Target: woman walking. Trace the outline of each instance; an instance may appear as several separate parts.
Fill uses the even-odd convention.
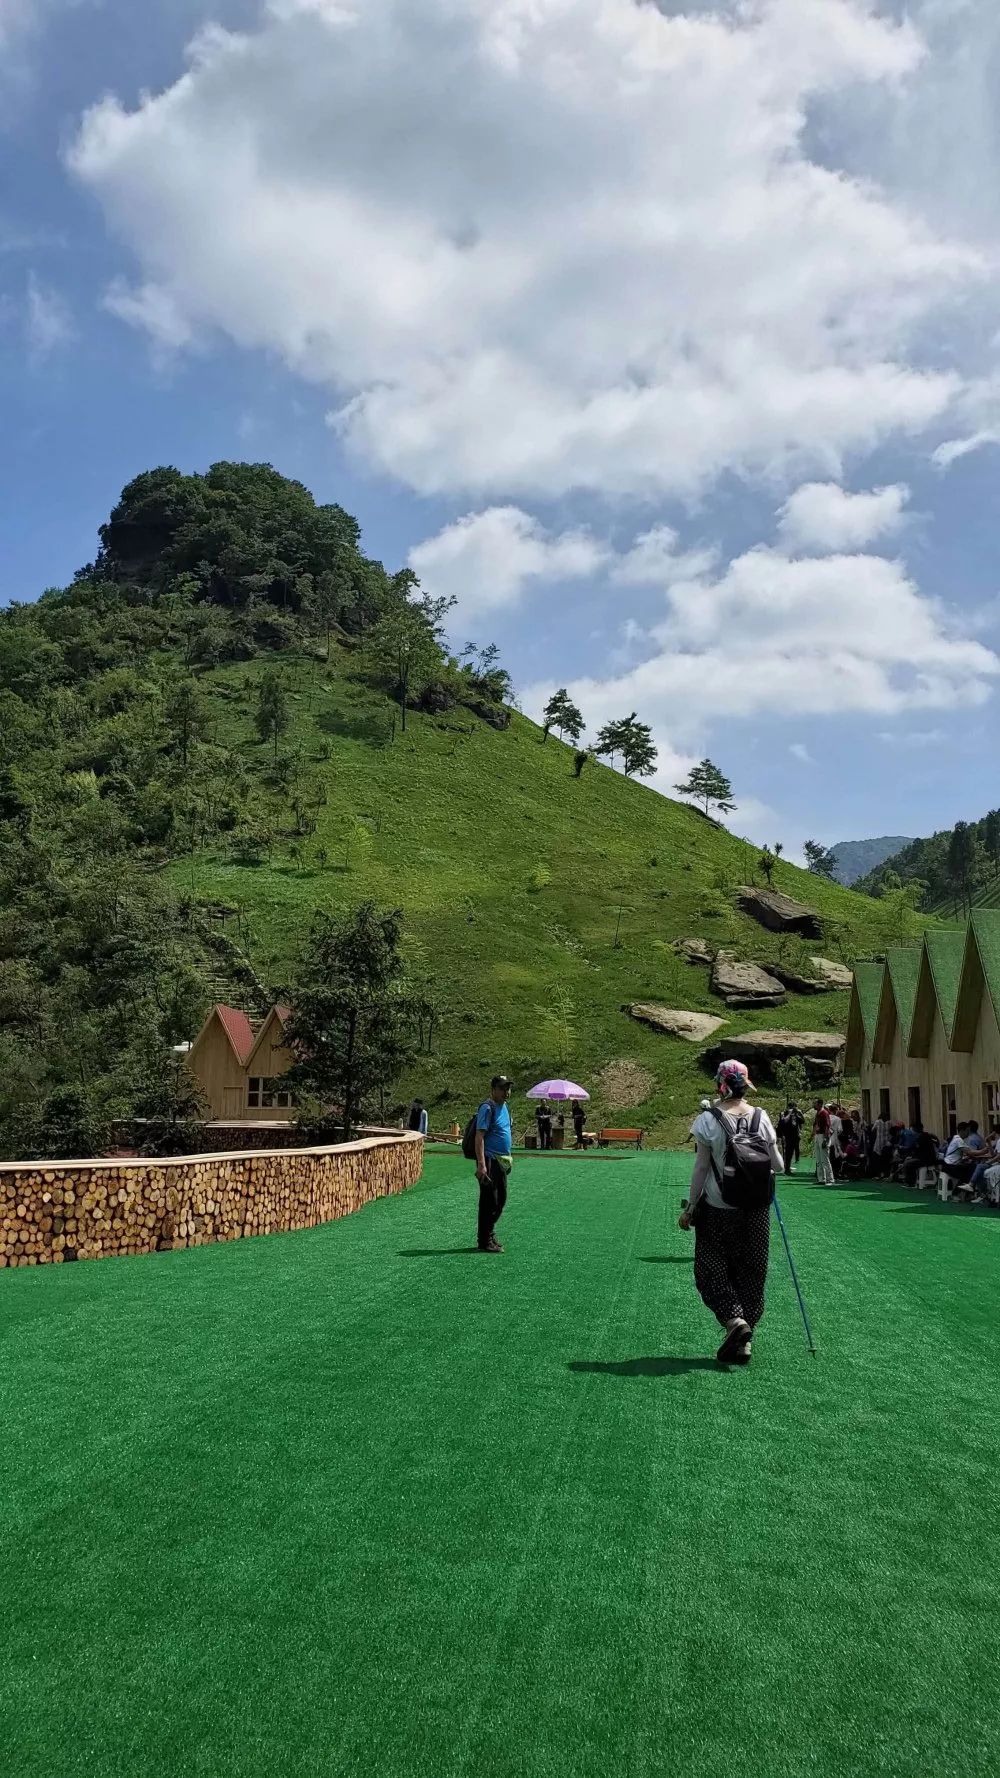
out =
[[[706,1306],[714,1313],[726,1336],[716,1355],[720,1363],[748,1364],[751,1357],[753,1332],[763,1314],[769,1251],[770,1209],[774,1176],[784,1171],[774,1128],[766,1112],[749,1105],[746,1094],[755,1091],[743,1063],[727,1060],[716,1073],[718,1101],[695,1119],[691,1131],[697,1146],[689,1199],[680,1219],[680,1228],[695,1228],[694,1282]]]

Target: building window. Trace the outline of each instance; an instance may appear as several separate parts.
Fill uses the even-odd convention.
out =
[[[955,1085],[941,1085],[941,1104],[942,1130],[948,1138],[953,1137],[957,1129],[957,1094]]]
[[[919,1088],[911,1086],[907,1090],[908,1120],[911,1128],[921,1122],[921,1097]]]
[[[861,1097],[862,1105],[862,1113],[863,1119],[866,1125],[870,1125],[872,1121],[872,1099],[870,1090],[866,1089],[862,1089]]]
[[[277,1080],[272,1078],[250,1077],[248,1081],[248,1090],[247,1103],[249,1108],[260,1109],[270,1109],[274,1108],[289,1109],[294,1104],[291,1092],[282,1088]]]
[[[891,1122],[891,1102],[889,1089],[883,1088],[879,1090],[879,1117]]]
[[[989,1128],[993,1123],[1000,1123],[1000,1083],[994,1082],[985,1082],[982,1086],[982,1107],[985,1127]]]

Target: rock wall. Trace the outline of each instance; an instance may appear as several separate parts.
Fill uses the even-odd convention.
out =
[[[163,1159],[0,1163],[0,1268],[148,1253],[311,1227],[349,1214],[372,1200],[407,1189],[421,1176],[423,1145],[419,1136],[401,1135],[324,1148],[208,1155]]]

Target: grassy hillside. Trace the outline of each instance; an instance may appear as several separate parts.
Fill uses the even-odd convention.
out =
[[[461,709],[436,717],[410,713],[406,734],[392,734],[392,705],[354,677],[350,655],[336,652],[330,667],[304,657],[287,666],[293,723],[281,751],[298,752],[327,780],[329,798],[315,833],[296,855],[280,840],[267,864],[239,865],[218,845],[173,868],[195,898],[245,910],[257,967],[273,985],[283,985],[314,907],[345,906],[369,895],[405,911],[412,957],[440,977],[448,1009],[431,1055],[423,1055],[403,1083],[399,1101],[416,1090],[429,1102],[434,1129],[464,1115],[498,1067],[517,1077],[519,1117],[528,1111],[520,1093],[541,1076],[566,1073],[592,1089],[603,1112],[633,1116],[660,1137],[681,1135],[704,1084],[696,1047],[643,1029],[619,1010],[634,1000],[724,1013],[709,989],[707,970],[690,966],[671,951],[674,938],[697,935],[761,961],[780,956],[792,968],[812,950],[845,960],[900,938],[898,920],[879,904],[780,863],[774,885],[817,906],[827,924],[824,944],[778,939],[735,910],[732,891],[753,876],[758,851],[681,805],[598,764],[573,777],[573,751],[519,716],[501,733]],[[250,663],[217,670],[201,682],[211,696],[221,742],[252,759],[266,778],[271,750],[257,742],[252,724],[260,666]],[[790,998],[778,1012],[730,1012],[728,1031],[780,1024],[809,1029],[845,1029],[846,994]],[[638,1063],[653,1079],[642,1101],[617,1106],[594,1083],[608,1062]],[[574,1029],[564,1040],[545,1014],[561,1010]]]
[[[806,972],[804,944],[775,939],[734,911],[734,889],[756,869],[756,853],[701,816],[589,760],[577,780],[570,751],[509,711],[510,681],[494,646],[451,655],[447,603],[422,598],[409,571],[393,572],[365,555],[354,519],[266,465],[219,463],[200,476],[160,467],[134,478],[100,531],[101,549],[69,586],[0,612],[0,1155],[94,1153],[123,1120],[152,1118],[171,1133],[197,1110],[174,1051],[217,998],[235,999],[257,1014],[275,990],[292,988],[313,914],[371,899],[404,912],[410,984],[443,1013],[396,1099],[420,1091],[439,1129],[464,1114],[498,1066],[526,1086],[543,1074],[572,1073],[596,1091],[595,1116],[637,1119],[658,1136],[680,1134],[704,1083],[694,1048],[637,1027],[620,1009],[636,999],[717,1012],[705,972],[679,960],[670,941],[692,935]],[[822,950],[845,961],[907,935],[916,923],[901,894],[877,903],[780,864],[777,886],[816,903],[827,924]],[[836,995],[792,1000],[774,1016],[801,1028],[843,1028],[846,1002]],[[762,1022],[753,1012],[730,1021],[730,1031]],[[616,1062],[628,1068],[609,1086],[601,1071]]]

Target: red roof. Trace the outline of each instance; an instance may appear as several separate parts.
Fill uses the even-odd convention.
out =
[[[287,1023],[292,1014],[292,1009],[286,1005],[278,1004],[274,1009],[283,1025]]]
[[[256,1039],[256,1034],[247,1015],[243,1011],[218,1003],[215,1010],[236,1052],[241,1064],[245,1064],[251,1055]]]

